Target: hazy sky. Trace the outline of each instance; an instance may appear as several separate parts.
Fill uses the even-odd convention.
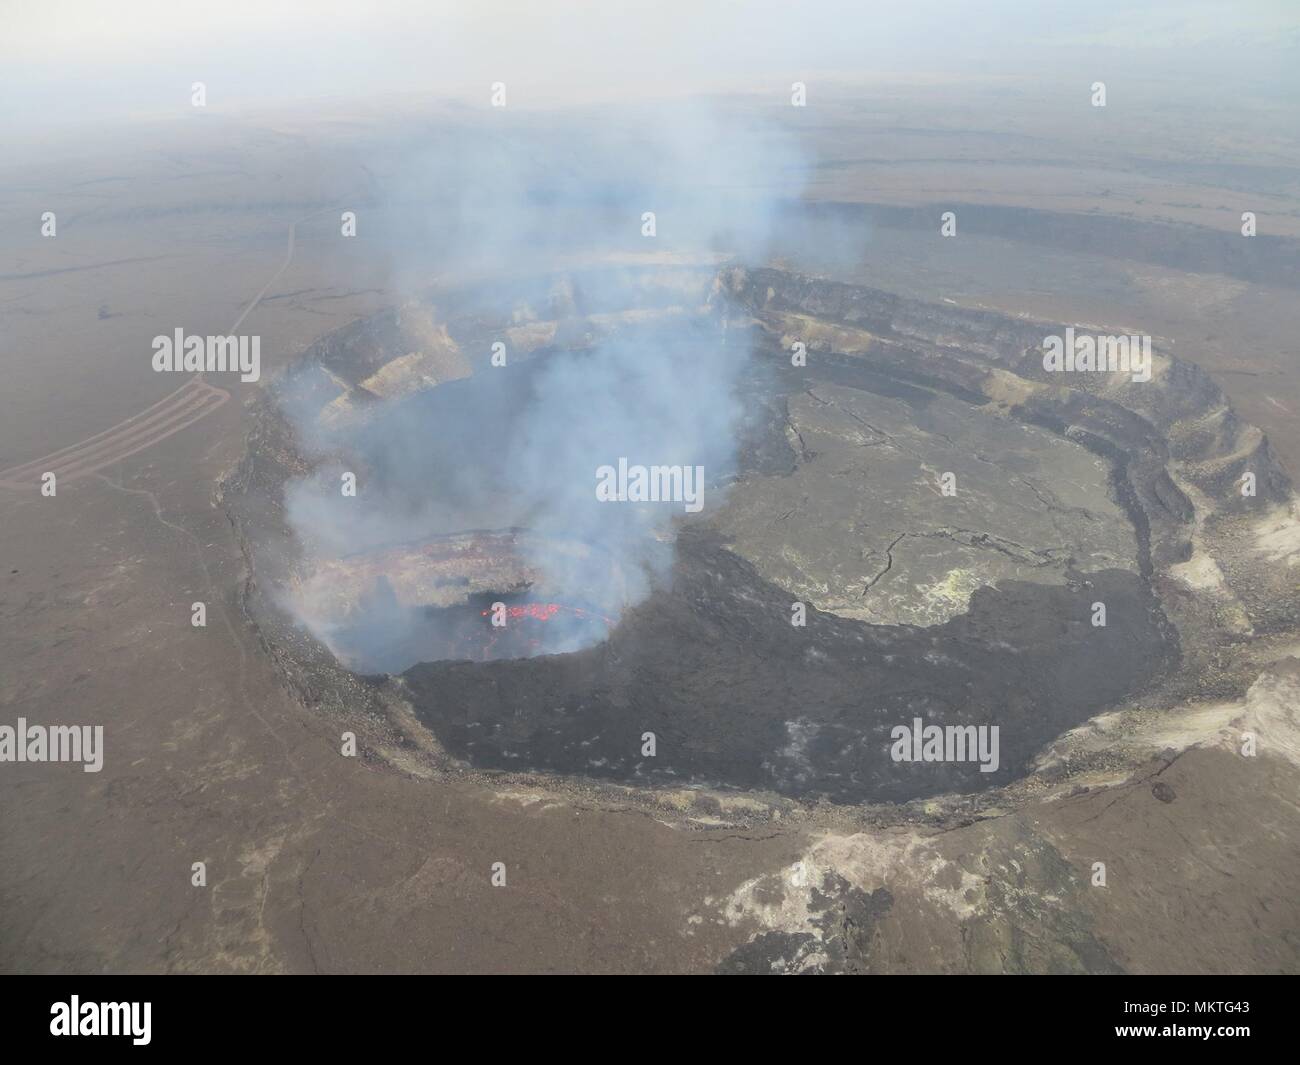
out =
[[[491,81],[506,81],[516,106],[555,97],[591,100],[677,94],[702,89],[843,77],[985,73],[1087,76],[1090,67],[1128,63],[1135,73],[1206,72],[1206,78],[1255,75],[1265,84],[1300,66],[1300,4],[1293,0],[1090,0],[988,0],[979,3],[950,0],[520,0],[352,0],[204,0],[0,0],[0,119],[11,123],[101,121],[106,117],[166,114],[187,107],[191,82],[206,82],[211,108],[282,103],[320,96],[355,98],[396,91],[445,96],[484,92]]]

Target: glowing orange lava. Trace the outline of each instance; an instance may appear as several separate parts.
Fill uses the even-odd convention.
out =
[[[507,606],[506,611],[508,619],[530,618],[541,621],[547,621],[562,611],[583,618],[593,617],[601,620],[608,626],[613,626],[613,620],[605,616],[557,603],[528,603]],[[482,616],[487,617],[493,612],[489,609],[481,611]]]

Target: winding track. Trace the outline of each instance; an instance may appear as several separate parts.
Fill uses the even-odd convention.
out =
[[[0,487],[15,489],[39,488],[43,474],[53,472],[60,484],[88,476],[129,456],[144,450],[181,431],[219,408],[231,398],[229,391],[209,385],[199,373],[175,391],[139,413],[106,430],[78,443],[26,463],[0,471]],[[289,224],[285,258],[274,274],[246,306],[225,335],[233,335],[288,268],[293,258],[297,225],[315,215],[310,215]]]

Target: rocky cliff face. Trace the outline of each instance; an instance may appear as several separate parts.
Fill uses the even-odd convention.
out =
[[[1150,381],[1133,381],[1130,374],[1089,372],[1051,373],[1042,368],[1043,338],[1063,335],[1070,324],[1023,321],[984,311],[971,311],[901,299],[891,294],[765,270],[732,274],[733,291],[780,344],[812,322],[834,324],[860,331],[852,356],[855,365],[995,409],[999,414],[1079,443],[1108,464],[1111,496],[1126,509],[1136,531],[1141,572],[1159,585],[1173,578],[1172,597],[1191,580],[1214,601],[1215,610],[1236,616],[1227,629],[1293,630],[1300,621],[1292,572],[1297,528],[1293,487],[1259,430],[1240,421],[1210,377],[1198,367],[1155,349]],[[842,362],[844,346],[811,337],[809,352]],[[1107,334],[1106,326],[1079,326],[1077,333]]]

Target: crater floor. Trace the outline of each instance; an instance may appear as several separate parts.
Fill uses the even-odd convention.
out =
[[[815,379],[786,400],[786,431],[794,468],[788,473],[743,478],[713,523],[760,575],[798,598],[839,616],[882,624],[937,625],[967,611],[974,591],[1009,580],[1064,585],[1071,570],[1137,569],[1137,540],[1130,520],[1109,495],[1109,465],[1077,443],[939,393],[893,397]]]

